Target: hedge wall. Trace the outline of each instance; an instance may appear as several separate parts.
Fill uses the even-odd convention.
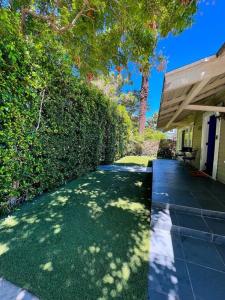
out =
[[[26,41],[9,25],[5,33],[8,16],[0,16],[0,22],[0,34],[0,165],[0,211],[8,209],[15,202],[30,198],[42,192],[62,184],[66,181],[94,169],[100,162],[111,162],[124,154],[129,133],[130,121],[125,109],[111,102],[99,92],[72,75],[71,68],[71,62],[66,54],[57,42],[35,43],[28,39]]]

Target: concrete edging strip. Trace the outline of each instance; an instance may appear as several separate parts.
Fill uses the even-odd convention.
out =
[[[17,286],[1,277],[0,278],[0,299],[9,300],[38,300],[40,299],[36,297],[26,290]]]

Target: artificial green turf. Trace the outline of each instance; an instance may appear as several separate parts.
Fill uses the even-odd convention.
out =
[[[116,161],[115,164],[128,165],[135,165],[148,166],[152,159],[152,157],[148,156],[126,156],[121,159]]]
[[[0,220],[0,275],[22,287],[26,288],[42,299],[84,300],[111,299],[147,299],[147,283],[149,240],[149,219],[148,196],[145,189],[149,182],[146,174],[122,172],[116,173],[98,171],[91,173],[72,182],[53,192],[45,194],[31,203],[27,203],[9,217]]]

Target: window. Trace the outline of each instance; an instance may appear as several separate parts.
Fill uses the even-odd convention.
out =
[[[182,132],[182,147],[192,147],[192,141],[193,131],[193,127],[189,127],[185,129]]]
[[[189,127],[182,128],[178,130],[178,135],[177,146],[177,150],[181,150],[184,147],[192,147],[193,131],[193,126],[189,126]]]

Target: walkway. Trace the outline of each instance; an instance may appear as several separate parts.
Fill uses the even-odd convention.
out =
[[[126,166],[120,165],[113,164],[109,165],[102,165],[98,167],[98,170],[106,171],[117,172],[128,172],[145,173],[152,173],[152,169],[151,167],[137,166]]]
[[[3,300],[40,300],[26,290],[19,287],[2,278],[0,278],[0,299]]]
[[[225,185],[205,177],[194,177],[190,175],[192,170],[189,166],[185,167],[182,163],[175,160],[156,160],[154,163],[153,194],[153,203],[162,203],[173,206],[176,205],[185,206],[187,210],[189,206],[193,212],[193,208],[216,211],[221,212],[225,212]]]
[[[191,169],[176,161],[172,160],[158,160],[153,163],[153,190],[152,197],[150,259],[149,288],[149,300],[182,299],[225,300],[225,196],[225,186],[208,178],[191,177]]]

